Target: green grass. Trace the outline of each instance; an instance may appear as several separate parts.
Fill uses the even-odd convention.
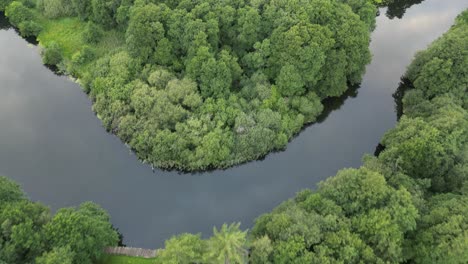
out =
[[[82,35],[86,27],[86,22],[83,21],[76,17],[69,17],[57,19],[48,19],[36,10],[34,10],[36,21],[42,25],[43,29],[37,38],[38,41],[41,46],[46,47],[49,43],[54,42],[58,43],[62,50],[63,60],[65,66],[64,69],[70,69],[66,66],[71,62],[73,55],[80,51],[86,45],[92,48],[95,53],[95,60],[96,60],[108,54],[125,46],[125,33],[114,29],[112,30],[105,30],[99,43],[95,44],[88,44],[83,40]],[[82,65],[74,65],[72,74],[79,78],[89,70],[90,63]]]
[[[39,20],[44,29],[37,38],[39,42],[42,46],[47,46],[47,44],[53,41],[57,42],[62,48],[63,54],[65,58],[69,59],[85,45],[88,45],[95,49],[97,57],[100,57],[113,50],[124,47],[125,43],[125,38],[124,33],[116,30],[110,30],[104,31],[104,34],[100,42],[96,45],[89,45],[82,40],[82,34],[85,28],[86,23],[75,17],[76,18],[66,18],[54,20],[44,19]]]
[[[84,44],[81,37],[86,25],[84,22],[77,18],[62,18],[64,19],[52,20],[45,19],[40,22],[44,28],[37,38],[39,42],[42,46],[47,46],[50,42],[54,41],[58,43],[62,48],[64,58],[69,59],[77,52],[79,51]]]
[[[109,255],[105,255],[97,264],[154,264],[158,263],[156,259],[157,258],[149,259],[133,257],[121,256]]]

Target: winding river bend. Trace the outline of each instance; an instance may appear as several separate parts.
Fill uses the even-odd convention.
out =
[[[4,17],[0,18],[0,175],[5,175],[20,183],[33,200],[41,201],[55,209],[61,207],[77,205],[81,202],[91,200],[103,206],[112,215],[112,221],[124,235],[126,245],[151,248],[161,247],[164,240],[175,234],[186,232],[210,234],[213,226],[228,222],[241,221],[244,228],[249,228],[257,216],[268,211],[303,188],[314,188],[318,182],[334,174],[343,167],[360,167],[362,154],[373,152],[384,132],[394,126],[396,119],[392,94],[398,86],[399,80],[416,51],[422,49],[449,28],[457,14],[467,7],[466,0],[427,0],[408,9],[402,19],[388,19],[383,8],[372,36],[371,48],[374,56],[360,88],[328,103],[328,110],[320,122],[305,129],[290,143],[285,151],[268,155],[265,159],[226,170],[194,174],[181,174],[174,172],[152,171],[150,167],[142,163],[115,137],[107,133],[91,110],[91,103],[79,86],[65,77],[57,76],[42,64],[36,47],[29,44],[10,28]]]

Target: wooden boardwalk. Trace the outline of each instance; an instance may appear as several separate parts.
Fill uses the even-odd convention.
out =
[[[109,247],[105,249],[105,253],[113,255],[121,255],[133,257],[151,258],[155,258],[157,250],[144,249],[140,248],[122,247]]]

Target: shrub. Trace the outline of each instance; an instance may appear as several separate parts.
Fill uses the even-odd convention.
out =
[[[82,65],[87,63],[91,61],[95,57],[95,53],[93,49],[92,48],[88,46],[84,46],[81,51],[78,52],[73,55],[72,60],[73,63],[78,65]]]
[[[60,46],[55,42],[51,42],[50,44],[46,46],[42,53],[43,61],[44,64],[51,65],[55,65],[59,64],[62,60],[62,54]]]
[[[23,5],[29,8],[34,8],[36,5],[36,1],[34,0],[20,0],[21,3],[23,3]]]
[[[21,35],[25,37],[32,36],[37,36],[42,30],[43,29],[42,26],[37,23],[33,21],[25,21],[19,24],[19,28]]]
[[[30,9],[25,6],[20,2],[15,1],[6,7],[5,12],[6,16],[8,17],[10,21],[13,25],[17,26],[22,22],[33,19],[33,14]]]
[[[11,0],[0,0],[0,11],[1,11],[5,10],[8,5],[13,1]]]
[[[83,33],[83,40],[88,43],[98,43],[102,37],[103,33],[102,29],[98,26],[95,24],[89,21]]]

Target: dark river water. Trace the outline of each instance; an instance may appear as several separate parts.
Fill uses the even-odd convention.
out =
[[[126,245],[151,248],[161,247],[166,239],[175,234],[186,232],[210,234],[214,225],[218,226],[225,222],[242,222],[243,229],[251,227],[255,218],[271,209],[303,188],[315,188],[317,183],[333,175],[341,168],[360,166],[363,154],[373,152],[384,132],[395,125],[396,119],[392,94],[398,86],[399,80],[416,51],[424,48],[449,28],[457,14],[467,7],[467,0],[427,0],[408,9],[402,19],[388,19],[383,8],[372,36],[371,48],[374,56],[360,88],[346,97],[329,103],[329,112],[320,122],[305,129],[290,143],[285,151],[268,155],[264,160],[252,162],[228,170],[194,174],[181,174],[174,172],[152,171],[150,167],[141,163],[118,138],[106,132],[91,110],[91,103],[78,85],[64,77],[57,76],[42,64],[37,48],[26,42],[0,18],[0,119],[0,175],[8,176],[21,184],[31,199],[43,202],[55,210],[60,207],[73,206],[88,200],[101,204],[111,215],[113,222],[124,235]]]

